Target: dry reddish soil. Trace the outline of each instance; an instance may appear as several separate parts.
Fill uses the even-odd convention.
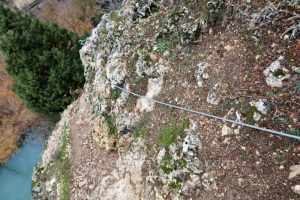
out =
[[[293,85],[300,80],[300,75],[292,71],[292,66],[300,67],[300,39],[283,39],[281,35],[288,25],[282,21],[277,21],[261,33],[260,42],[255,42],[252,37],[253,32],[249,31],[241,21],[232,19],[224,27],[217,25],[211,26],[209,31],[202,33],[198,40],[180,50],[173,48],[169,48],[170,56],[157,55],[157,59],[162,58],[170,62],[170,69],[165,78],[163,89],[157,99],[201,111],[207,112],[225,117],[230,110],[242,112],[243,122],[267,128],[299,135],[300,125],[300,96],[293,89]],[[179,124],[184,115],[189,119],[196,121],[198,125],[198,134],[202,141],[203,149],[200,157],[204,159],[207,167],[214,172],[218,185],[218,191],[206,192],[202,199],[276,199],[299,199],[299,196],[292,192],[291,187],[300,183],[300,176],[289,180],[290,167],[300,163],[300,142],[295,140],[276,136],[264,132],[242,127],[240,133],[226,136],[222,136],[221,131],[224,123],[201,116],[181,112],[164,106],[156,105],[154,111],[146,114],[139,128],[143,127],[151,133],[147,138],[149,153],[155,157],[157,152],[157,135],[163,127],[175,121]],[[283,88],[272,88],[266,84],[265,77],[263,71],[282,54],[285,58],[283,65],[291,72],[291,78],[284,82]],[[262,120],[255,122],[249,116],[249,102],[264,98],[268,103],[270,108],[266,116],[263,116]],[[206,71],[209,75],[209,79],[204,81],[203,87],[198,88],[194,75],[194,70],[200,61],[208,62],[209,66]],[[220,84],[217,92],[221,100],[219,105],[210,105],[206,100],[208,93],[216,83]],[[141,94],[145,94],[143,81],[138,87],[133,87],[133,91]],[[251,1],[253,8],[265,5],[266,1]],[[145,35],[151,35],[152,31],[146,31]],[[236,119],[234,114],[228,118]],[[186,80],[187,86],[182,85]]]

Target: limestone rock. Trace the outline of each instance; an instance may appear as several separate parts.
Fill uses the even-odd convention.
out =
[[[197,66],[197,68],[196,68],[194,76],[195,76],[197,83],[197,84],[199,87],[203,87],[203,84],[204,80],[209,78],[209,76],[206,72],[205,74],[205,69],[209,66],[208,63],[202,62],[200,62]]]
[[[215,84],[213,88],[209,91],[207,98],[207,102],[210,104],[214,105],[218,105],[219,104],[221,99],[217,92],[218,92],[219,84]]]
[[[289,175],[289,179],[291,179],[299,175],[300,173],[300,165],[295,165],[290,167],[290,171],[291,171]]]
[[[196,20],[195,22],[187,23],[181,25],[180,28],[180,41],[182,45],[185,45],[190,43],[197,39],[198,35],[199,37],[200,27],[200,23]]]
[[[281,64],[284,58],[283,56],[280,56],[277,60],[270,64],[270,66],[263,71],[263,73],[266,77],[266,82],[269,86],[274,87],[282,87],[283,85],[283,81],[289,78],[290,78],[289,70],[288,70],[284,67]]]
[[[299,195],[300,195],[300,185],[294,185],[296,186],[292,186],[291,188],[293,191],[294,192]]]
[[[264,99],[260,99],[257,101],[251,101],[249,104],[255,108],[257,110],[253,112],[253,118],[255,121],[259,121],[262,117],[262,115],[266,115],[269,109],[269,107],[267,102],[268,101]]]
[[[225,136],[230,135],[234,133],[232,129],[226,125],[224,124],[221,133],[222,131],[222,136]]]

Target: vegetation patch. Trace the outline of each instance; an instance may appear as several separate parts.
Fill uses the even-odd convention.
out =
[[[149,134],[149,130],[146,128],[143,127],[139,129],[132,132],[133,139],[135,140],[139,137],[144,138],[142,139],[146,139],[147,138]]]
[[[124,17],[120,16],[115,12],[111,12],[110,15],[111,20],[117,22],[118,23],[123,21],[126,19]]]
[[[283,69],[279,69],[275,71],[274,74],[275,77],[285,76],[286,74]]]
[[[60,198],[58,199],[66,200],[69,198],[70,192],[69,184],[71,176],[71,164],[70,160],[68,156],[67,147],[69,143],[68,128],[67,124],[65,122],[60,138],[60,146],[56,153],[55,159],[52,165],[45,169],[43,168],[40,169],[36,167],[37,172],[38,171],[43,171],[41,179],[42,181],[49,180],[54,176],[57,178],[57,182],[55,186],[58,188],[59,194],[57,194]],[[32,186],[34,187],[36,183],[32,182]]]
[[[298,136],[299,134],[299,130],[296,128],[290,128],[290,130],[288,132],[289,134]]]
[[[260,43],[257,48],[257,51],[262,51],[265,47],[264,43]]]
[[[112,136],[117,134],[117,128],[113,120],[113,118],[108,114],[110,113],[104,112],[102,115],[104,118],[108,126],[109,130],[109,136]]]
[[[169,184],[169,187],[175,190],[179,190],[180,189],[182,185],[181,186],[181,181],[180,180],[176,180],[172,182]]]
[[[170,48],[171,48],[171,42],[165,39],[159,38],[157,41],[157,48],[160,53],[162,53]]]
[[[110,94],[111,98],[112,99],[116,100],[117,99],[121,96],[122,91],[118,88],[113,88],[115,89],[112,89]]]
[[[246,111],[241,114],[245,117],[246,117],[246,121],[250,123],[254,123],[255,122],[253,118],[255,113],[257,113],[261,114],[260,110],[259,112],[258,109],[254,106],[250,106]]]
[[[174,142],[175,142],[177,137],[179,136],[183,136],[184,132],[188,125],[188,123],[187,119],[183,119],[181,124],[182,125],[178,126],[174,123],[164,128],[163,129],[159,135],[158,134],[158,138],[159,146],[162,148],[167,148]]]
[[[57,165],[58,163],[58,168],[59,176],[58,176],[60,184],[61,184],[61,199],[63,200],[67,200],[69,196],[70,189],[69,188],[69,183],[71,175],[70,167],[71,169],[70,161],[67,155],[67,146],[69,142],[69,139],[67,134],[67,130],[68,128],[66,124],[65,123],[64,128],[62,135],[61,146],[58,152],[58,160]]]
[[[167,154],[168,155],[164,155],[160,163],[159,168],[166,174],[170,174],[172,170],[172,168],[168,166],[172,165],[171,164],[171,156]]]
[[[136,85],[140,83],[143,79],[144,77],[136,75],[137,76],[135,76],[131,78],[131,82]]]

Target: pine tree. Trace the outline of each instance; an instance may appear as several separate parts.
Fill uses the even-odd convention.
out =
[[[3,54],[6,65],[6,71],[13,79],[14,83],[12,88],[15,93],[23,99],[28,108],[47,115],[54,115],[64,110],[65,107],[73,101],[76,96],[74,91],[83,85],[84,81],[83,70],[79,56],[79,52],[80,46],[78,42],[79,38],[77,35],[59,27],[55,24],[47,24],[42,22],[30,15],[26,15],[16,11],[13,11],[0,4],[0,48]]]

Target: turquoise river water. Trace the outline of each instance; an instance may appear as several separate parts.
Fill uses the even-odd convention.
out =
[[[27,133],[20,147],[16,153],[4,164],[0,166],[0,200],[32,200],[31,191],[31,182],[32,172],[35,165],[39,160],[44,147],[45,138],[43,136],[33,133]]]

